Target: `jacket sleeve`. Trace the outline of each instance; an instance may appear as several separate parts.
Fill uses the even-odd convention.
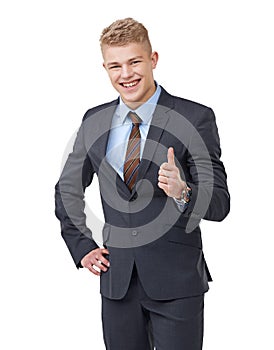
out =
[[[220,141],[214,113],[211,108],[206,108],[199,119],[197,117],[193,134],[191,139],[188,153],[187,166],[189,170],[191,181],[187,183],[192,189],[191,201],[184,215],[190,216],[194,219],[198,220],[203,219],[214,221],[221,221],[226,217],[230,210],[230,197],[227,186],[227,177],[223,163],[220,159],[221,155]]]
[[[81,259],[92,250],[98,248],[98,246],[92,238],[92,233],[86,224],[86,216],[84,212],[85,205],[84,196],[85,188],[91,184],[94,173],[94,170],[87,153],[84,140],[84,124],[83,122],[78,131],[74,145],[73,150],[69,155],[62,172],[59,180],[55,187],[55,213],[61,224],[61,233],[77,267],[81,267]]]

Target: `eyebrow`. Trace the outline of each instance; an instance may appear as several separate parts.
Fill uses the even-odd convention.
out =
[[[136,56],[132,58],[128,61],[133,61],[137,59],[141,59],[144,57],[142,56]]]
[[[127,61],[130,62],[137,60],[135,59],[141,59],[144,57],[142,56],[136,56],[132,58]],[[115,62],[111,62],[107,64],[107,67],[109,67],[113,65],[117,65],[121,64],[121,63],[114,61]]]

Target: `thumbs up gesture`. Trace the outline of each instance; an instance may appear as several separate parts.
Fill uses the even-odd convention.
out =
[[[181,194],[183,190],[187,187],[186,183],[181,179],[180,172],[178,168],[175,163],[174,153],[174,149],[171,147],[169,147],[167,155],[167,162],[161,164],[158,174],[159,174],[158,179],[158,186],[165,192],[168,197],[174,197],[178,199],[181,198]]]

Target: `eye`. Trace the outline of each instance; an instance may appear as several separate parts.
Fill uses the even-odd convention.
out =
[[[113,65],[115,66],[111,66],[108,68],[112,70],[113,69],[117,69],[121,67],[117,65]]]
[[[132,63],[133,65],[137,64],[141,62],[140,60],[136,60],[132,61]]]

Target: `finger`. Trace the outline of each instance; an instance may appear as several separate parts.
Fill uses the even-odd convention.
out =
[[[109,267],[110,265],[109,260],[104,257],[104,255],[100,255],[98,259],[98,261],[101,261],[101,263]]]
[[[163,176],[167,176],[168,174],[171,170],[168,169],[168,167],[169,167],[167,163],[166,164],[166,165],[162,167],[162,165],[160,168],[158,172],[158,174]]]
[[[168,182],[168,177],[164,176],[159,176],[158,179],[159,182],[165,184],[169,183]]]
[[[177,170],[173,168],[172,170],[162,170],[164,169],[159,170],[158,175],[161,176],[168,178],[176,178],[177,176]]]
[[[176,170],[176,164],[167,163],[163,163],[160,167],[159,171],[174,171],[175,168]]]
[[[107,271],[107,267],[105,265],[104,266],[100,260],[97,260],[94,264],[93,262],[93,266],[95,266],[99,268],[101,270],[105,272]]]
[[[169,147],[167,155],[168,163],[170,165],[174,166],[175,164],[174,150],[173,147]]]
[[[173,165],[169,163],[165,162],[166,163],[162,163],[160,167],[159,171],[163,171],[167,170],[168,171],[172,171],[174,169],[174,165]]]
[[[90,266],[87,266],[88,270],[94,274],[98,276],[100,276],[101,272],[100,274],[100,271],[96,271],[98,270],[94,269],[92,265],[88,265]]]
[[[165,169],[169,167],[169,166],[167,162],[165,162],[161,164],[160,169]]]
[[[168,194],[168,185],[160,182],[158,182],[158,187],[162,189],[162,191],[163,189],[165,193]]]

